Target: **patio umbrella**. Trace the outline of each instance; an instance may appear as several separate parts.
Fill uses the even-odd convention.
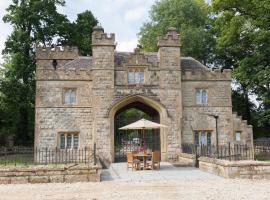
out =
[[[153,122],[145,119],[140,119],[142,120],[139,120],[135,122],[120,128],[118,129],[123,130],[131,130],[152,129],[166,128],[167,126]]]
[[[120,128],[118,129],[123,130],[142,130],[143,135],[143,139],[144,137],[145,129],[149,130],[154,129],[166,128],[167,126],[153,122],[145,119],[140,119],[142,120],[139,120],[135,122]]]

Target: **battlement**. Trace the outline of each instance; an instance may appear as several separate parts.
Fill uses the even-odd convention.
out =
[[[87,69],[67,69],[61,68],[56,70],[52,69],[38,69],[36,72],[36,79],[37,81],[42,80],[57,80],[55,81],[64,80],[84,80],[91,81],[92,79],[92,75],[91,70]]]
[[[92,46],[115,46],[115,34],[113,33],[109,33],[111,34],[104,33],[104,29],[100,26],[97,26],[93,28],[92,39]]]
[[[130,53],[127,60],[124,63],[124,65],[128,67],[131,66],[149,66],[153,64],[154,63],[149,62],[147,58],[145,57],[144,52],[143,54],[140,50],[140,48],[135,48],[133,53]]]
[[[36,59],[39,60],[72,60],[79,56],[79,52],[77,47],[70,47],[68,46],[62,47],[57,46],[53,48],[49,47],[37,47],[36,50]]]
[[[173,27],[172,27],[167,30],[167,34],[164,36],[159,36],[158,39],[158,47],[180,47],[180,36],[177,32],[177,29]]]
[[[220,69],[213,69],[215,70],[207,69],[208,68],[201,70],[184,70],[182,73],[182,80],[231,80],[231,70],[229,69],[224,69],[223,71]]]

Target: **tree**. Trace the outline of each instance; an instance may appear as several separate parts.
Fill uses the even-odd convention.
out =
[[[57,12],[57,6],[65,6],[65,0],[13,0],[11,5],[7,9],[7,13],[2,20],[6,23],[10,23],[13,27],[13,31],[6,41],[3,53],[6,59],[1,72],[0,91],[0,137],[14,135],[16,140],[17,144],[27,144],[31,145],[33,140],[34,125],[35,85],[35,49],[37,45],[51,46],[57,38],[59,46],[67,44],[73,46],[78,46],[82,55],[90,54],[91,34],[93,26],[98,23],[90,11],[79,14],[76,22],[72,23],[68,20],[66,16]]]
[[[169,27],[176,27],[178,32],[180,33],[181,41],[181,54],[184,56],[192,56],[200,61],[205,64],[212,62],[212,49],[214,42],[211,32],[211,20],[209,16],[210,12],[209,6],[202,0],[160,0],[155,3],[152,7],[150,13],[150,22],[144,23],[140,30],[139,34],[139,42],[142,46],[144,51],[157,51],[157,39],[158,35],[163,35]]]
[[[232,68],[234,77],[239,85],[244,97],[245,105],[249,107],[249,94],[255,94],[260,105],[258,112],[262,118],[260,118],[258,124],[270,127],[270,43],[270,2],[267,0],[244,0],[240,1],[234,0],[213,0],[213,10],[215,13],[216,18],[215,23],[215,28],[217,40],[217,54],[224,68]],[[251,114],[249,114],[248,119],[250,122],[251,118]]]
[[[77,19],[74,23],[69,24],[66,28],[66,35],[64,38],[60,39],[59,43],[61,43],[64,45],[77,46],[79,50],[80,54],[84,56],[93,54],[92,53],[91,46],[92,41],[91,34],[93,30],[93,27],[97,25],[98,21],[97,20],[93,15],[92,12],[87,10],[82,13],[78,14]]]
[[[40,0],[13,0],[12,4],[7,9],[7,13],[2,20],[6,23],[10,23],[13,26],[13,30],[11,34],[8,38],[5,44],[5,48],[3,54],[6,58],[6,63],[2,66],[4,67],[2,77],[0,84],[0,89],[1,93],[0,98],[0,106],[2,116],[1,121],[1,134],[15,134],[18,143],[25,143],[33,140],[34,122],[34,110],[35,88],[35,83],[34,79],[35,73],[35,46],[39,44],[46,45],[52,43],[55,36],[59,35],[58,29],[62,24],[62,22],[68,22],[66,16],[62,15],[57,12],[57,5],[62,6],[66,3],[62,0],[48,0],[44,1]]]

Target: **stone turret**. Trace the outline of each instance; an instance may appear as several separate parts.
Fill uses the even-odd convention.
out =
[[[158,45],[159,49],[158,53],[158,57],[160,64],[160,69],[171,69],[180,70],[180,38],[178,33],[177,32],[176,28],[169,28],[166,35],[164,36],[159,36],[158,39]]]
[[[107,120],[105,116],[106,111],[108,108],[108,102],[112,102],[113,98],[112,94],[113,94],[115,82],[114,80],[115,74],[114,68],[114,64],[115,34],[110,34],[104,33],[104,29],[100,26],[93,27],[92,40],[92,75],[93,79],[92,92],[92,97],[95,107],[93,115],[96,117],[94,122],[92,131],[93,139],[97,146],[97,151],[101,159],[106,163],[111,163],[110,151],[111,153],[111,145],[115,145],[108,140],[104,140],[105,134],[104,130],[108,130]]]
[[[159,48],[158,53],[158,57],[160,73],[159,80],[161,99],[165,106],[168,111],[171,118],[171,125],[169,133],[172,135],[167,135],[167,140],[170,145],[168,145],[168,160],[173,153],[173,149],[181,147],[178,145],[181,144],[181,128],[182,108],[181,85],[181,79],[180,56],[180,40],[176,28],[169,28],[166,35],[158,37],[158,46]]]
[[[115,34],[113,33],[110,34],[104,33],[104,29],[100,26],[96,26],[93,28],[92,39],[92,45],[93,47],[98,46],[110,46],[115,47]]]
[[[180,47],[180,37],[178,33],[177,34],[177,29],[173,27],[169,27],[171,28],[168,28],[167,33],[165,36],[159,36],[158,39],[158,47]]]
[[[93,28],[92,39],[92,43],[93,61],[93,65],[94,63],[93,69],[114,69],[114,58],[115,40],[115,36],[114,34],[110,34],[104,33],[104,29],[100,26],[96,26]]]

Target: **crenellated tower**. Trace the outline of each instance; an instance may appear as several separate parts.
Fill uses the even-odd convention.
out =
[[[176,29],[172,27],[167,30],[167,34],[164,36],[159,36],[158,41],[158,57],[160,74],[159,78],[160,92],[160,96],[162,103],[163,101],[171,119],[170,125],[170,129],[167,135],[167,145],[168,159],[170,159],[170,154],[172,155],[175,148],[179,148],[181,141],[181,130],[182,110],[181,77],[180,54],[180,37]]]
[[[94,85],[94,87],[103,88],[112,88],[114,85],[114,60],[115,40],[115,36],[114,34],[110,34],[104,33],[104,29],[100,26],[97,26],[93,28],[92,39],[92,50],[93,54],[92,57],[93,61],[93,65],[92,68],[94,77],[95,77],[93,81]]]
[[[114,61],[115,39],[115,34],[110,34],[104,33],[104,29],[100,26],[93,27],[92,40],[92,53],[93,51],[92,60],[93,60],[92,67],[93,86],[92,87],[93,98],[95,107],[94,108],[94,120],[95,118],[93,129],[94,142],[97,144],[97,149],[105,164],[106,163],[111,163],[111,146],[114,145],[112,141],[108,140],[104,140],[104,138],[109,137],[109,122],[107,117],[106,119],[106,112],[109,106],[113,100],[114,88]]]

